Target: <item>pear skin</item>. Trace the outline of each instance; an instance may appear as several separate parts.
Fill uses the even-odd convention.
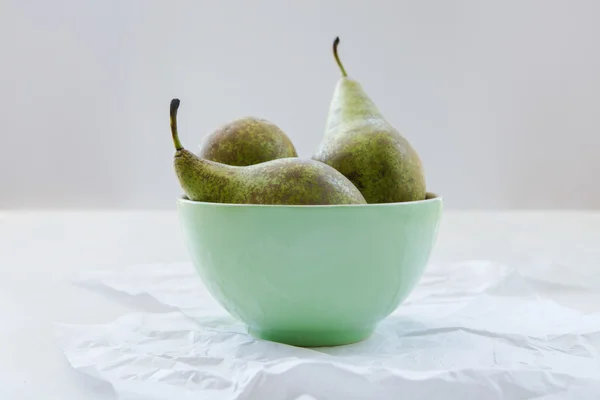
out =
[[[361,192],[368,203],[390,203],[423,200],[426,196],[426,183],[422,161],[413,147],[384,117],[366,93],[359,82],[348,77],[337,53],[338,37],[334,43],[334,54],[343,75],[336,85],[332,98],[326,124],[325,134],[312,158],[331,166],[348,178]]]
[[[292,142],[283,130],[273,123],[264,119],[249,116],[236,119],[219,127],[209,135],[204,138],[200,146],[200,150],[195,154],[204,159],[230,165],[241,166],[246,166],[282,158],[297,157],[297,152]]]
[[[170,122],[173,141],[175,147],[174,168],[181,187],[189,200],[205,202],[241,204],[308,205],[366,204],[366,200],[357,188],[342,174],[326,164],[313,160],[304,160],[296,157],[290,158],[282,158],[248,166],[234,166],[203,159],[182,146],[177,131],[177,113],[180,102],[178,99],[172,99],[170,109]]]

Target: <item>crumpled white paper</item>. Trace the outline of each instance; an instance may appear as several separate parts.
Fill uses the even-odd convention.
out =
[[[56,324],[57,335],[68,360],[75,369],[110,383],[120,400],[231,399],[239,400],[260,399],[328,400],[381,399],[527,399],[544,400],[600,398],[600,314],[582,312],[559,305],[537,292],[532,280],[501,264],[470,262],[431,266],[411,296],[388,318],[381,323],[372,337],[363,342],[347,346],[307,349],[255,339],[246,333],[245,327],[227,315],[209,295],[190,264],[161,264],[133,266],[123,271],[88,273],[78,283],[132,296],[150,296],[169,309],[165,312],[127,315],[109,324],[99,325]]]

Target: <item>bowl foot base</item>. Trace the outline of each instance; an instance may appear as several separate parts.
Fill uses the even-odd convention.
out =
[[[249,327],[248,330],[250,335],[260,339],[301,347],[327,347],[351,344],[365,340],[373,333],[374,327],[370,327],[366,329],[336,330],[334,331],[315,331],[293,330],[259,329]]]

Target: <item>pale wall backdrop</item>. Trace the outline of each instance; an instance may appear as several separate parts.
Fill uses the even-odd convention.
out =
[[[228,120],[248,114],[272,119],[290,134],[302,157],[309,157],[321,138],[330,97],[339,73],[330,52],[333,37],[341,36],[340,52],[350,75],[361,81],[388,119],[413,143],[425,163],[429,189],[444,195],[448,208],[600,208],[600,0],[426,1],[325,1],[250,1],[0,0],[0,208],[172,208],[179,191],[171,165],[173,152],[168,123],[168,103],[173,96],[181,98],[180,129],[183,143],[193,148],[207,132]]]

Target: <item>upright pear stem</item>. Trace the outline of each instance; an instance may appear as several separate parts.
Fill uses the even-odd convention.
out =
[[[184,149],[178,137],[177,124],[177,113],[180,103],[180,99],[173,99],[170,104],[170,124],[173,142],[177,151]]]
[[[339,67],[342,73],[343,78],[348,76],[344,67],[340,60],[339,56],[338,55],[337,48],[340,42],[340,41],[339,37],[336,37],[333,44],[333,50],[334,56]]]

